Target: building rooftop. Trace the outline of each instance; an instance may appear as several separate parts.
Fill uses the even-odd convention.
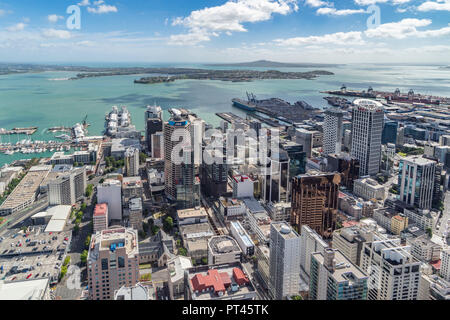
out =
[[[177,212],[178,218],[181,219],[197,218],[198,217],[203,218],[207,217],[207,214],[204,208],[202,207],[198,207],[196,208],[187,209],[179,210]]]
[[[106,216],[108,209],[108,205],[106,203],[96,204],[94,211],[94,217],[105,216]]]
[[[40,279],[26,280],[11,282],[6,282],[0,279],[0,300],[42,300],[46,298],[45,295],[47,290],[49,290],[49,278]]]
[[[277,223],[273,223],[272,226],[275,230],[277,230],[282,237],[287,240],[292,239],[298,238],[300,237],[298,233],[290,226],[286,223],[284,222],[281,222]]]
[[[329,248],[324,251],[334,251],[334,269],[327,268],[334,280],[339,283],[346,282],[350,285],[358,280],[367,279],[368,277],[360,268],[355,265],[348,259],[338,250],[334,250]],[[318,252],[311,255],[321,264],[325,264],[324,253]]]
[[[125,287],[125,286],[116,291],[114,296],[114,300],[131,300],[142,301],[151,300],[152,296],[148,287],[140,283],[138,283],[133,287]]]
[[[224,254],[232,252],[239,252],[241,251],[235,239],[229,236],[217,236],[209,239],[208,244],[209,247],[214,254]]]
[[[256,292],[248,277],[243,271],[241,263],[235,263],[233,264],[229,264],[214,266],[214,268],[210,268],[209,266],[197,267],[188,270],[188,284],[194,300],[208,300],[220,298],[225,299],[235,299],[243,295],[250,297],[256,298]]]
[[[97,260],[99,252],[107,250],[114,252],[116,249],[125,247],[127,255],[130,257],[138,254],[138,240],[137,231],[130,228],[117,227],[102,231],[93,236],[91,241],[89,253],[89,260]]]

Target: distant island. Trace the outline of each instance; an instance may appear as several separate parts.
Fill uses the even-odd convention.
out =
[[[215,64],[206,64],[206,66],[215,67],[249,67],[272,68],[313,68],[332,67],[336,67],[341,65],[335,64],[331,64],[309,63],[287,63],[277,62],[265,60],[258,60],[260,61],[249,62],[237,63]]]
[[[129,75],[146,75],[146,76],[133,81],[138,84],[152,84],[173,82],[177,80],[213,80],[237,82],[247,82],[257,80],[263,80],[272,79],[276,80],[289,79],[303,79],[312,80],[320,76],[334,75],[334,73],[323,70],[317,70],[305,72],[284,72],[276,70],[259,71],[238,69],[234,70],[219,70],[188,68],[156,67],[151,68],[143,67],[96,67],[74,66],[46,65],[18,64],[0,64],[0,75],[24,73],[35,73],[53,71],[80,72],[68,80],[79,80],[88,78]]]
[[[262,71],[248,70],[217,70],[195,69],[183,69],[182,73],[179,69],[175,69],[171,70],[167,70],[167,77],[158,76],[144,77],[138,80],[135,80],[135,83],[144,84],[152,84],[170,82],[187,79],[192,80],[212,80],[238,82],[250,82],[256,80],[266,80],[270,79],[274,80],[291,79],[303,79],[312,80],[320,76],[327,75],[334,75],[334,73],[322,70],[318,70],[307,72],[283,72],[275,70]]]

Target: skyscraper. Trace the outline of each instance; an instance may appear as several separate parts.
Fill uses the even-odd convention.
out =
[[[199,205],[199,184],[195,176],[195,168],[193,158],[193,151],[191,133],[191,123],[188,115],[175,115],[169,121],[164,124],[164,148],[165,170],[165,192],[169,199],[177,202],[178,209],[192,208]],[[172,154],[174,148],[178,148],[179,152]],[[173,138],[180,140],[172,141]]]
[[[325,120],[323,126],[323,153],[326,155],[331,154],[340,153],[342,148],[343,134],[343,112],[336,108],[330,108],[325,111]]]
[[[89,296],[91,300],[114,300],[114,292],[123,286],[135,286],[139,281],[139,260],[138,237],[136,230],[120,227],[101,231],[93,236],[90,244],[87,262],[88,268],[88,278]]]
[[[148,151],[150,154],[152,151],[152,136],[158,132],[162,132],[163,130],[162,109],[158,106],[148,106],[145,112],[145,134]]]
[[[397,139],[398,123],[395,121],[386,121],[384,125],[382,136],[382,144],[386,144],[390,143],[395,144],[397,143]]]
[[[300,237],[286,222],[281,222],[271,224],[270,243],[270,290],[273,298],[277,300],[281,300],[294,295],[298,295],[299,291],[300,277]]]
[[[139,160],[140,162],[139,155],[139,150],[136,148],[128,148],[125,153],[125,175],[128,177],[132,177],[139,176]]]
[[[287,152],[283,150],[279,150],[278,152],[273,152],[271,155],[270,160],[265,169],[265,176],[263,188],[263,199],[267,202],[271,202],[275,203],[280,202],[284,202],[288,201],[289,197],[289,158]]]
[[[401,201],[405,203],[416,207],[419,209],[431,209],[432,205],[434,189],[435,178],[436,162],[431,160],[426,159],[420,156],[411,156],[401,160],[399,166],[399,196]]]
[[[380,170],[381,156],[381,145],[384,116],[384,112],[382,104],[376,101],[364,99],[358,99],[354,101],[354,106],[352,112],[352,138],[351,155],[360,161],[360,175],[362,176],[378,174]]]
[[[353,186],[355,180],[359,179],[360,166],[359,162],[360,161],[346,153],[342,153],[338,154],[329,154],[327,157],[327,171],[332,172],[336,172],[341,173],[342,177],[342,181],[341,186],[346,187],[349,191],[353,191]]]
[[[341,175],[337,173],[320,173],[316,172],[310,174],[300,175],[294,178],[292,185],[292,202],[291,221],[292,225],[297,226],[300,231],[303,225],[307,225],[312,229],[322,236],[329,237],[335,228],[338,205],[339,186],[341,181]]]

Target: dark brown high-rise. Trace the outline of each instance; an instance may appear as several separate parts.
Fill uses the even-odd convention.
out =
[[[298,227],[299,231],[304,224],[308,226],[324,237],[330,237],[332,233],[335,229],[338,204],[339,187],[341,182],[341,174],[335,173],[318,173],[316,174],[310,174],[300,175],[294,178],[292,184],[292,202],[291,221],[292,225]]]

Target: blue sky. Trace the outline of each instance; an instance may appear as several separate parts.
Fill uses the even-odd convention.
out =
[[[450,0],[235,0],[146,0],[55,0],[45,1],[27,0],[13,1],[0,0],[0,61],[14,62],[232,62],[265,59],[292,62],[309,62],[344,63],[355,62],[450,63]],[[70,5],[78,5],[81,13],[79,30],[68,29],[66,22],[70,15],[65,12]],[[379,10],[381,19],[370,19]]]

